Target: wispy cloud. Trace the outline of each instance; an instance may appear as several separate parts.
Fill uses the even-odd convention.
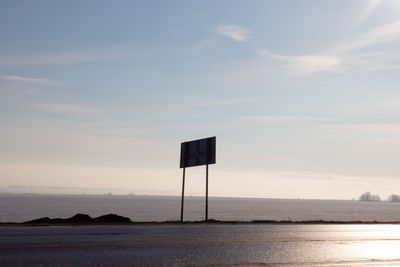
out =
[[[340,116],[348,116],[369,117],[384,116],[389,114],[395,117],[400,107],[400,94],[392,94],[388,95],[384,94],[376,95],[368,100],[363,101],[363,102],[347,104],[342,106],[336,113]]]
[[[342,124],[330,125],[326,125],[320,126],[314,130],[326,131],[339,132],[346,132],[367,133],[393,133],[397,134],[400,133],[400,123],[350,123],[344,124],[346,123],[340,123]]]
[[[364,23],[374,12],[378,7],[382,4],[383,0],[368,0],[363,2],[365,3],[360,13],[356,19],[354,23],[354,27],[355,25],[356,27]]]
[[[89,117],[93,117],[98,111],[98,110],[92,107],[85,106],[83,105],[67,104],[53,103],[38,103],[40,104],[36,104],[32,105],[32,108],[37,111],[44,113],[50,114],[54,114],[72,116],[76,116],[88,118]]]
[[[241,123],[247,126],[251,126],[258,131],[307,131],[352,133],[371,133],[392,134],[396,134],[400,133],[400,123],[396,122],[354,122],[333,118],[318,117],[298,116],[281,116],[242,116],[238,118]]]
[[[190,104],[188,104],[192,107],[216,107],[229,105],[233,105],[238,104],[251,102],[256,100],[253,98],[246,98],[244,99],[237,99],[221,100],[217,101],[201,102]]]
[[[327,71],[331,71],[336,69],[341,63],[341,58],[337,56],[325,55],[307,55],[293,56],[277,54],[265,49],[257,49],[256,52],[259,56],[268,57],[274,60],[280,64],[290,72],[294,73],[305,74],[317,72]]]
[[[232,25],[224,25],[217,27],[217,29],[218,33],[231,39],[238,42],[244,42],[251,38],[251,34],[250,30],[242,26]]]
[[[214,39],[206,39],[197,42],[185,52],[188,54],[193,54],[201,52],[205,50],[213,45],[215,41]]]
[[[48,85],[52,86],[53,84],[54,86],[63,85],[63,83],[47,79],[37,78],[25,77],[13,75],[6,75],[1,77],[0,76],[0,80],[5,81],[11,82],[26,83],[33,84]]]
[[[243,116],[239,117],[240,122],[251,123],[260,125],[275,124],[273,125],[288,126],[300,125],[319,124],[326,124],[335,123],[339,121],[337,119],[329,118],[310,117],[306,116],[291,116],[268,115],[264,116]]]
[[[359,182],[360,180],[364,181],[375,182],[382,182],[382,180],[391,179],[397,179],[396,176],[374,176],[373,174],[365,175],[360,174],[358,175],[327,171],[316,171],[304,169],[284,170],[274,169],[276,170],[262,171],[246,171],[247,177],[255,177],[263,179],[277,179],[282,181],[282,179],[301,180],[320,180],[324,181],[331,180],[331,181],[335,180],[347,182]],[[239,179],[240,181],[244,174],[239,171],[232,172],[228,171],[222,171],[225,177],[234,177]]]
[[[252,102],[258,100],[255,98],[241,98],[237,99],[220,99],[207,101],[197,102],[189,102],[181,104],[172,104],[168,105],[168,104],[153,105],[149,106],[150,105],[145,105],[147,109],[148,108],[166,109],[170,109],[171,107],[176,108],[199,108],[218,107],[227,106],[240,104]]]
[[[269,177],[273,177],[287,179],[296,179],[319,180],[332,180],[351,181],[368,180],[375,181],[379,178],[377,177],[367,176],[356,176],[344,175],[332,173],[327,173],[311,171],[277,171],[273,172],[267,172]],[[395,177],[384,177],[387,179],[393,178]]]
[[[337,53],[343,53],[364,48],[389,42],[399,40],[400,38],[400,20],[396,21],[396,22],[375,27],[368,31],[361,34],[357,35],[351,40],[342,43],[335,47],[334,52]]]
[[[301,72],[306,73],[311,73],[318,72],[335,70],[341,63],[341,59],[338,57],[326,55],[314,55],[292,56],[279,56],[279,55],[275,58],[279,58],[281,61],[286,62],[287,67],[291,70],[293,70],[297,73]]]
[[[281,65],[286,70],[293,74],[309,74],[321,72],[330,72],[337,73],[349,71],[366,72],[385,70],[391,70],[400,68],[399,64],[393,63],[385,63],[384,57],[385,51],[379,54],[370,52],[367,54],[362,55],[359,51],[366,48],[400,40],[400,20],[393,23],[383,25],[375,27],[363,33],[356,35],[352,39],[336,44],[331,49],[327,49],[325,53],[320,53],[304,55],[286,55],[273,52],[268,49],[262,48],[255,49],[256,54],[261,57],[270,59]]]
[[[114,60],[125,59],[128,57],[129,53],[125,51],[125,52],[120,49],[114,49],[111,51],[106,50],[102,51],[70,51],[54,53],[49,53],[30,55],[14,55],[4,56],[0,57],[0,66],[19,66],[42,65],[74,64],[79,63],[93,62],[109,60]]]

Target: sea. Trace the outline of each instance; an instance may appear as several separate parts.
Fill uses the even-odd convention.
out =
[[[87,214],[93,217],[111,213],[128,217],[134,221],[167,221],[180,219],[181,198],[177,196],[99,195],[50,195],[28,194],[0,194],[0,222],[22,222],[42,217],[61,218],[69,217],[79,213]],[[295,199],[247,198],[209,197],[209,219],[236,221],[267,220],[283,220],[300,221],[315,220],[338,221],[370,221],[389,222],[400,221],[400,203],[384,202],[364,202],[353,200],[319,200]],[[184,203],[184,220],[189,221],[205,219],[205,198],[187,196]]]
[[[6,225],[0,228],[0,266],[172,266],[370,266],[400,266],[400,224],[233,224],[229,223],[217,224],[176,224],[97,225],[83,226],[40,226],[30,227]],[[0,196],[0,221],[21,222],[45,216],[66,218],[77,213],[85,213],[94,217],[109,213],[114,213],[129,217],[135,221],[157,221],[178,220],[180,216],[180,196],[126,196],[104,195],[58,195],[4,194]],[[209,217],[213,219],[239,221],[262,220],[291,220],[378,221],[383,222],[400,221],[400,203],[378,202],[365,202],[345,200],[317,200],[230,198],[210,197],[209,202]],[[205,201],[200,197],[185,197],[184,220],[204,220]]]

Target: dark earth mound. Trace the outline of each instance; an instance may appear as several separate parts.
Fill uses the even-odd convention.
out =
[[[24,224],[31,225],[42,225],[63,224],[128,224],[133,222],[129,218],[114,214],[110,214],[104,215],[94,218],[93,218],[86,214],[77,214],[71,217],[63,219],[64,218],[53,218],[45,217],[37,219],[24,222]]]
[[[106,214],[108,215],[103,215],[96,218],[94,218],[95,222],[100,223],[129,223],[133,222],[129,219],[131,218],[121,216],[114,214]]]

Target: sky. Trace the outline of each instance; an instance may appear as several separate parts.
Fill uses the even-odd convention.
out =
[[[34,187],[96,189],[107,192],[132,192],[138,194],[180,195],[182,171],[179,167],[180,142],[211,136],[217,136],[217,163],[210,166],[209,195],[214,196],[281,198],[353,199],[368,190],[384,198],[400,191],[400,0],[268,1],[121,1],[44,1],[4,0],[0,4],[0,185],[3,191],[14,185]],[[205,167],[187,168],[186,195],[201,195],[205,194]]]

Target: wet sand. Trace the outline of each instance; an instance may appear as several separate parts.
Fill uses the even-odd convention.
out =
[[[380,225],[368,224],[346,225],[314,224],[310,225],[262,224],[190,224],[150,225],[108,226],[51,226],[29,227],[0,227],[0,266],[169,266],[230,265],[305,266],[364,266],[400,265],[400,225],[384,224]]]

